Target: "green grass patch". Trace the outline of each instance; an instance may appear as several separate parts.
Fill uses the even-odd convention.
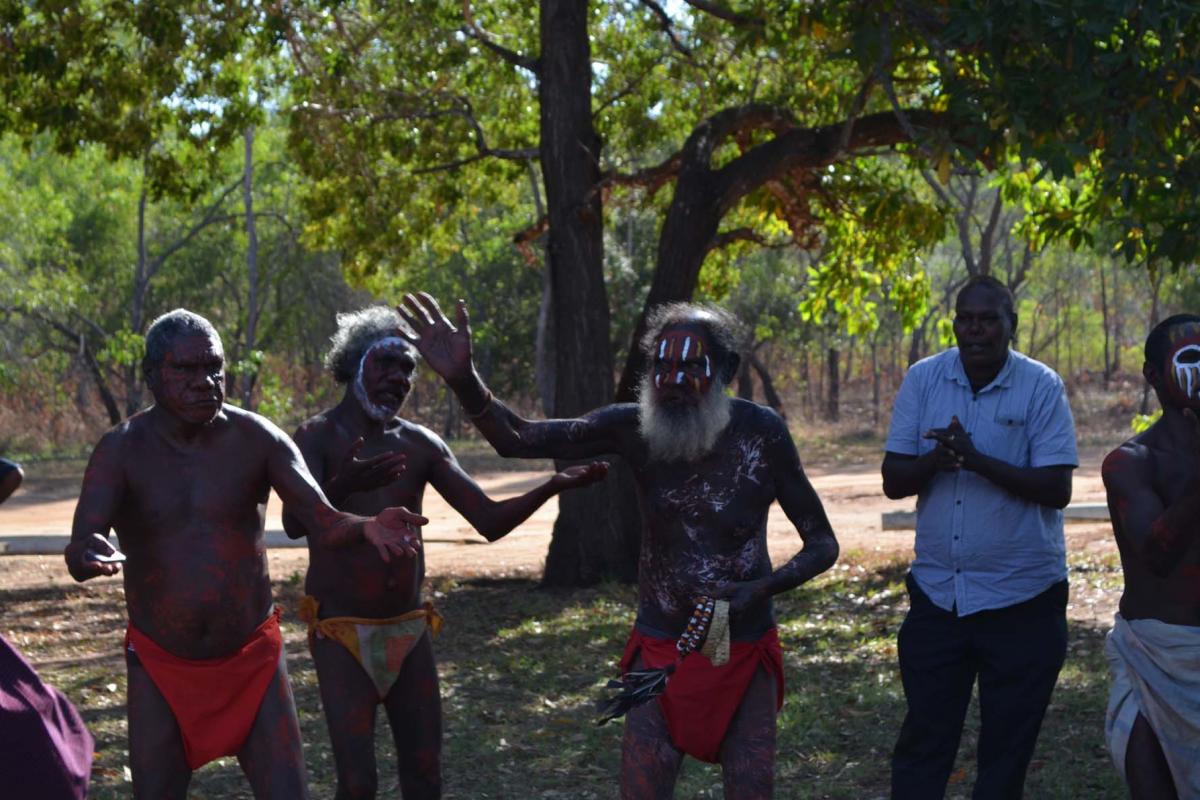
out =
[[[614,670],[635,612],[633,589],[613,584],[569,593],[540,591],[530,581],[442,582],[430,587],[448,622],[436,645],[444,707],[446,796],[450,798],[615,798],[622,725],[595,726],[594,703]],[[826,575],[777,601],[788,695],[779,719],[778,798],[884,798],[888,793],[890,751],[905,709],[895,654],[895,635],[907,606],[903,585],[906,563],[853,553]],[[35,662],[44,676],[77,703],[98,741],[92,797],[101,800],[128,797],[124,669],[120,647],[124,626],[123,600],[118,584],[0,590],[0,630]],[[1028,798],[1119,798],[1125,795],[1103,745],[1103,721],[1108,681],[1102,649],[1106,623],[1071,622],[1069,656],[1048,712],[1027,782]],[[299,708],[314,798],[334,793],[333,766],[313,669],[294,613],[284,615],[290,672]],[[247,798],[251,796],[233,758],[201,768],[192,780],[192,798]],[[1073,561],[1072,585],[1082,593],[1119,591],[1119,565],[1110,557]],[[687,759],[676,792],[678,798],[721,797],[719,768]],[[968,798],[973,779],[978,711],[972,707],[948,798]],[[381,713],[377,722],[381,796],[398,796],[391,740]],[[290,613],[301,593],[296,581],[276,581],[276,595]]]

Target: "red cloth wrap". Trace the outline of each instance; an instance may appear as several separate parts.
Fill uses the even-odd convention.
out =
[[[130,623],[127,628],[126,647],[133,651],[171,708],[179,727],[189,768],[195,769],[221,756],[234,755],[241,749],[255,721],[263,698],[276,672],[282,648],[282,639],[279,623],[280,611],[278,607],[253,633],[238,651],[221,658],[198,660],[180,658],[163,649]]]
[[[729,662],[717,668],[698,650],[685,657],[667,681],[665,692],[657,698],[663,711],[673,743],[677,748],[702,761],[718,763],[721,745],[728,727],[741,702],[747,688],[760,665],[776,680],[777,710],[782,707],[784,692],[782,652],[776,628],[772,627],[754,642],[732,641]],[[634,629],[630,636],[620,663],[622,673],[631,671],[639,650],[643,667],[662,668],[677,661],[676,640],[650,637]]]

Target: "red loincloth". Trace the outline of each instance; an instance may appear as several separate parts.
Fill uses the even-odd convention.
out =
[[[747,688],[760,665],[775,678],[777,689],[777,710],[782,707],[784,692],[782,653],[776,628],[770,628],[759,640],[752,642],[732,641],[729,661],[720,667],[714,667],[709,659],[700,652],[694,652],[685,657],[667,681],[665,693],[657,698],[663,711],[674,746],[703,762],[718,763],[721,745],[728,727],[741,702]],[[629,638],[620,665],[622,673],[630,671],[639,652],[644,667],[661,668],[674,663],[678,656],[676,640],[649,637],[635,628]]]
[[[134,653],[171,708],[179,727],[189,768],[195,769],[221,756],[234,755],[241,749],[255,721],[263,698],[276,672],[282,648],[282,639],[279,624],[280,611],[278,607],[255,631],[238,651],[222,658],[197,660],[180,658],[166,651],[129,623],[125,646]]]

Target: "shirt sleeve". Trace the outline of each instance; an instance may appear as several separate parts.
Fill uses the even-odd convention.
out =
[[[1073,418],[1063,382],[1058,375],[1051,373],[1039,381],[1038,391],[1034,398],[1029,430],[1030,442],[1030,466],[1034,468],[1059,465],[1078,466],[1078,458]]]
[[[920,413],[922,389],[921,371],[917,369],[910,369],[904,379],[894,402],[885,451],[902,455],[916,456],[920,454]]]

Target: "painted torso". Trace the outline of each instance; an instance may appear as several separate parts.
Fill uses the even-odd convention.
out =
[[[766,545],[767,512],[777,493],[770,455],[787,430],[757,424],[762,411],[753,404],[735,401],[731,421],[709,454],[695,463],[662,463],[633,458],[644,518],[639,574],[639,623],[666,633],[676,634],[683,629],[697,597],[728,581],[747,581],[770,574],[771,566]],[[767,599],[733,619],[733,636],[755,636],[772,624],[771,604]]]
[[[115,470],[123,484],[112,522],[128,560],[124,570],[125,595],[131,622],[163,647],[182,658],[209,658],[227,654],[240,647],[271,610],[271,596],[263,538],[265,506],[269,492],[267,462],[269,445],[256,417],[227,406],[191,447],[170,443],[154,429],[149,412],[139,413],[108,435],[116,437],[115,464],[93,463],[88,470]]]
[[[1200,545],[1194,544],[1183,553],[1179,563],[1164,577],[1152,571],[1138,543],[1118,524],[1113,528],[1121,555],[1125,584],[1119,609],[1126,619],[1152,618],[1175,624],[1200,626]],[[1200,472],[1200,463],[1195,459],[1182,459],[1169,442],[1162,441],[1164,430],[1153,428],[1123,445],[1106,459],[1105,469],[1122,468],[1135,469],[1152,488],[1165,509],[1195,490]],[[1131,502],[1125,498],[1117,498],[1117,515],[1122,513],[1120,504]],[[1194,520],[1191,525],[1200,525],[1200,520]]]
[[[370,517],[389,507],[402,506],[420,514],[424,492],[435,462],[444,456],[439,442],[424,428],[399,419],[389,422],[384,430],[369,436],[345,426],[334,409],[311,419],[297,432],[297,440],[310,463],[316,454],[321,459],[319,474],[327,477],[335,473],[353,442],[362,435],[366,440],[357,457],[365,459],[387,452],[401,452],[407,456],[406,468],[398,478],[382,488],[350,494],[336,506],[339,510]],[[344,549],[332,550],[317,546],[310,536],[310,560],[305,586],[306,592],[321,601],[321,616],[358,616],[370,618],[384,618],[398,615],[418,607],[425,566],[423,550],[414,558],[393,558],[390,563],[383,561],[374,547],[365,541]]]

